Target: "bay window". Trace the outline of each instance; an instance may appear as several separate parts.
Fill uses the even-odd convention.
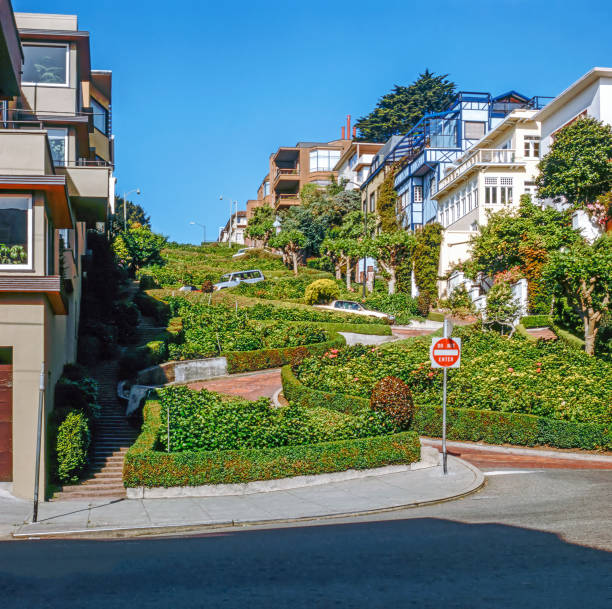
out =
[[[32,202],[30,196],[16,195],[0,196],[0,268],[22,269],[31,268],[32,216]]]
[[[67,44],[53,44],[55,45],[41,44],[25,43],[22,45],[24,57],[22,77],[22,83],[26,85],[63,86],[69,86],[69,72],[68,68],[69,62],[69,48]]]
[[[104,134],[104,135],[108,135],[108,119],[109,113],[107,109],[101,104],[93,98],[91,98],[91,105],[93,112],[93,121],[94,127]]]
[[[310,152],[310,172],[328,171],[332,171],[340,158],[340,150],[314,150]]]

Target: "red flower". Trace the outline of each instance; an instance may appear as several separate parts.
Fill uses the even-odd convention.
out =
[[[510,373],[514,372],[514,369],[511,367],[509,367],[508,370]]]
[[[337,354],[331,354],[330,353],[329,358],[336,358],[337,356]]]
[[[541,369],[539,368],[537,368],[536,371],[537,373],[541,373]]]
[[[434,376],[434,372],[432,371],[431,370],[428,374],[428,378],[429,376],[430,378]]]

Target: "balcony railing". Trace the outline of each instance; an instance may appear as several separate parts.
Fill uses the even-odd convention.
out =
[[[275,204],[277,207],[283,205],[298,205],[300,202],[299,193],[292,194],[284,193],[276,195]]]
[[[79,159],[75,161],[54,160],[54,165],[57,167],[112,167],[112,165],[109,161],[101,160]]]
[[[473,167],[479,165],[512,165],[516,163],[515,158],[515,151],[508,149],[479,149],[469,156],[466,160],[440,180],[436,191],[440,191],[464,174]]]
[[[277,168],[275,178],[279,178],[281,176],[296,176],[300,173],[298,168]]]

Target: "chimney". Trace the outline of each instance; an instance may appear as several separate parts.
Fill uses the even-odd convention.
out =
[[[346,127],[342,126],[341,131],[342,134],[341,139],[344,140],[345,138],[345,128]]]
[[[347,135],[347,139],[350,139],[351,131],[351,115],[347,115],[347,127],[346,131]]]
[[[353,139],[357,138],[356,137],[356,126],[354,126],[353,129]]]

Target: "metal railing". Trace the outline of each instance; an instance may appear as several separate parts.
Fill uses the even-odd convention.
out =
[[[439,181],[436,192],[440,191],[458,178],[475,165],[505,165],[514,164],[516,156],[514,150],[508,149],[479,149],[472,154],[456,168]]]
[[[299,194],[297,193],[293,194],[283,193],[284,194],[279,194],[276,196],[275,203],[277,206],[280,204],[290,201],[295,201],[299,203]]]
[[[76,161],[54,160],[54,166],[59,167],[112,167],[112,164],[110,162],[103,160],[93,160],[85,159],[81,158]]]
[[[279,178],[277,177],[282,176],[290,175],[291,176],[300,174],[299,173],[299,169],[297,168],[277,168],[275,178]]]

